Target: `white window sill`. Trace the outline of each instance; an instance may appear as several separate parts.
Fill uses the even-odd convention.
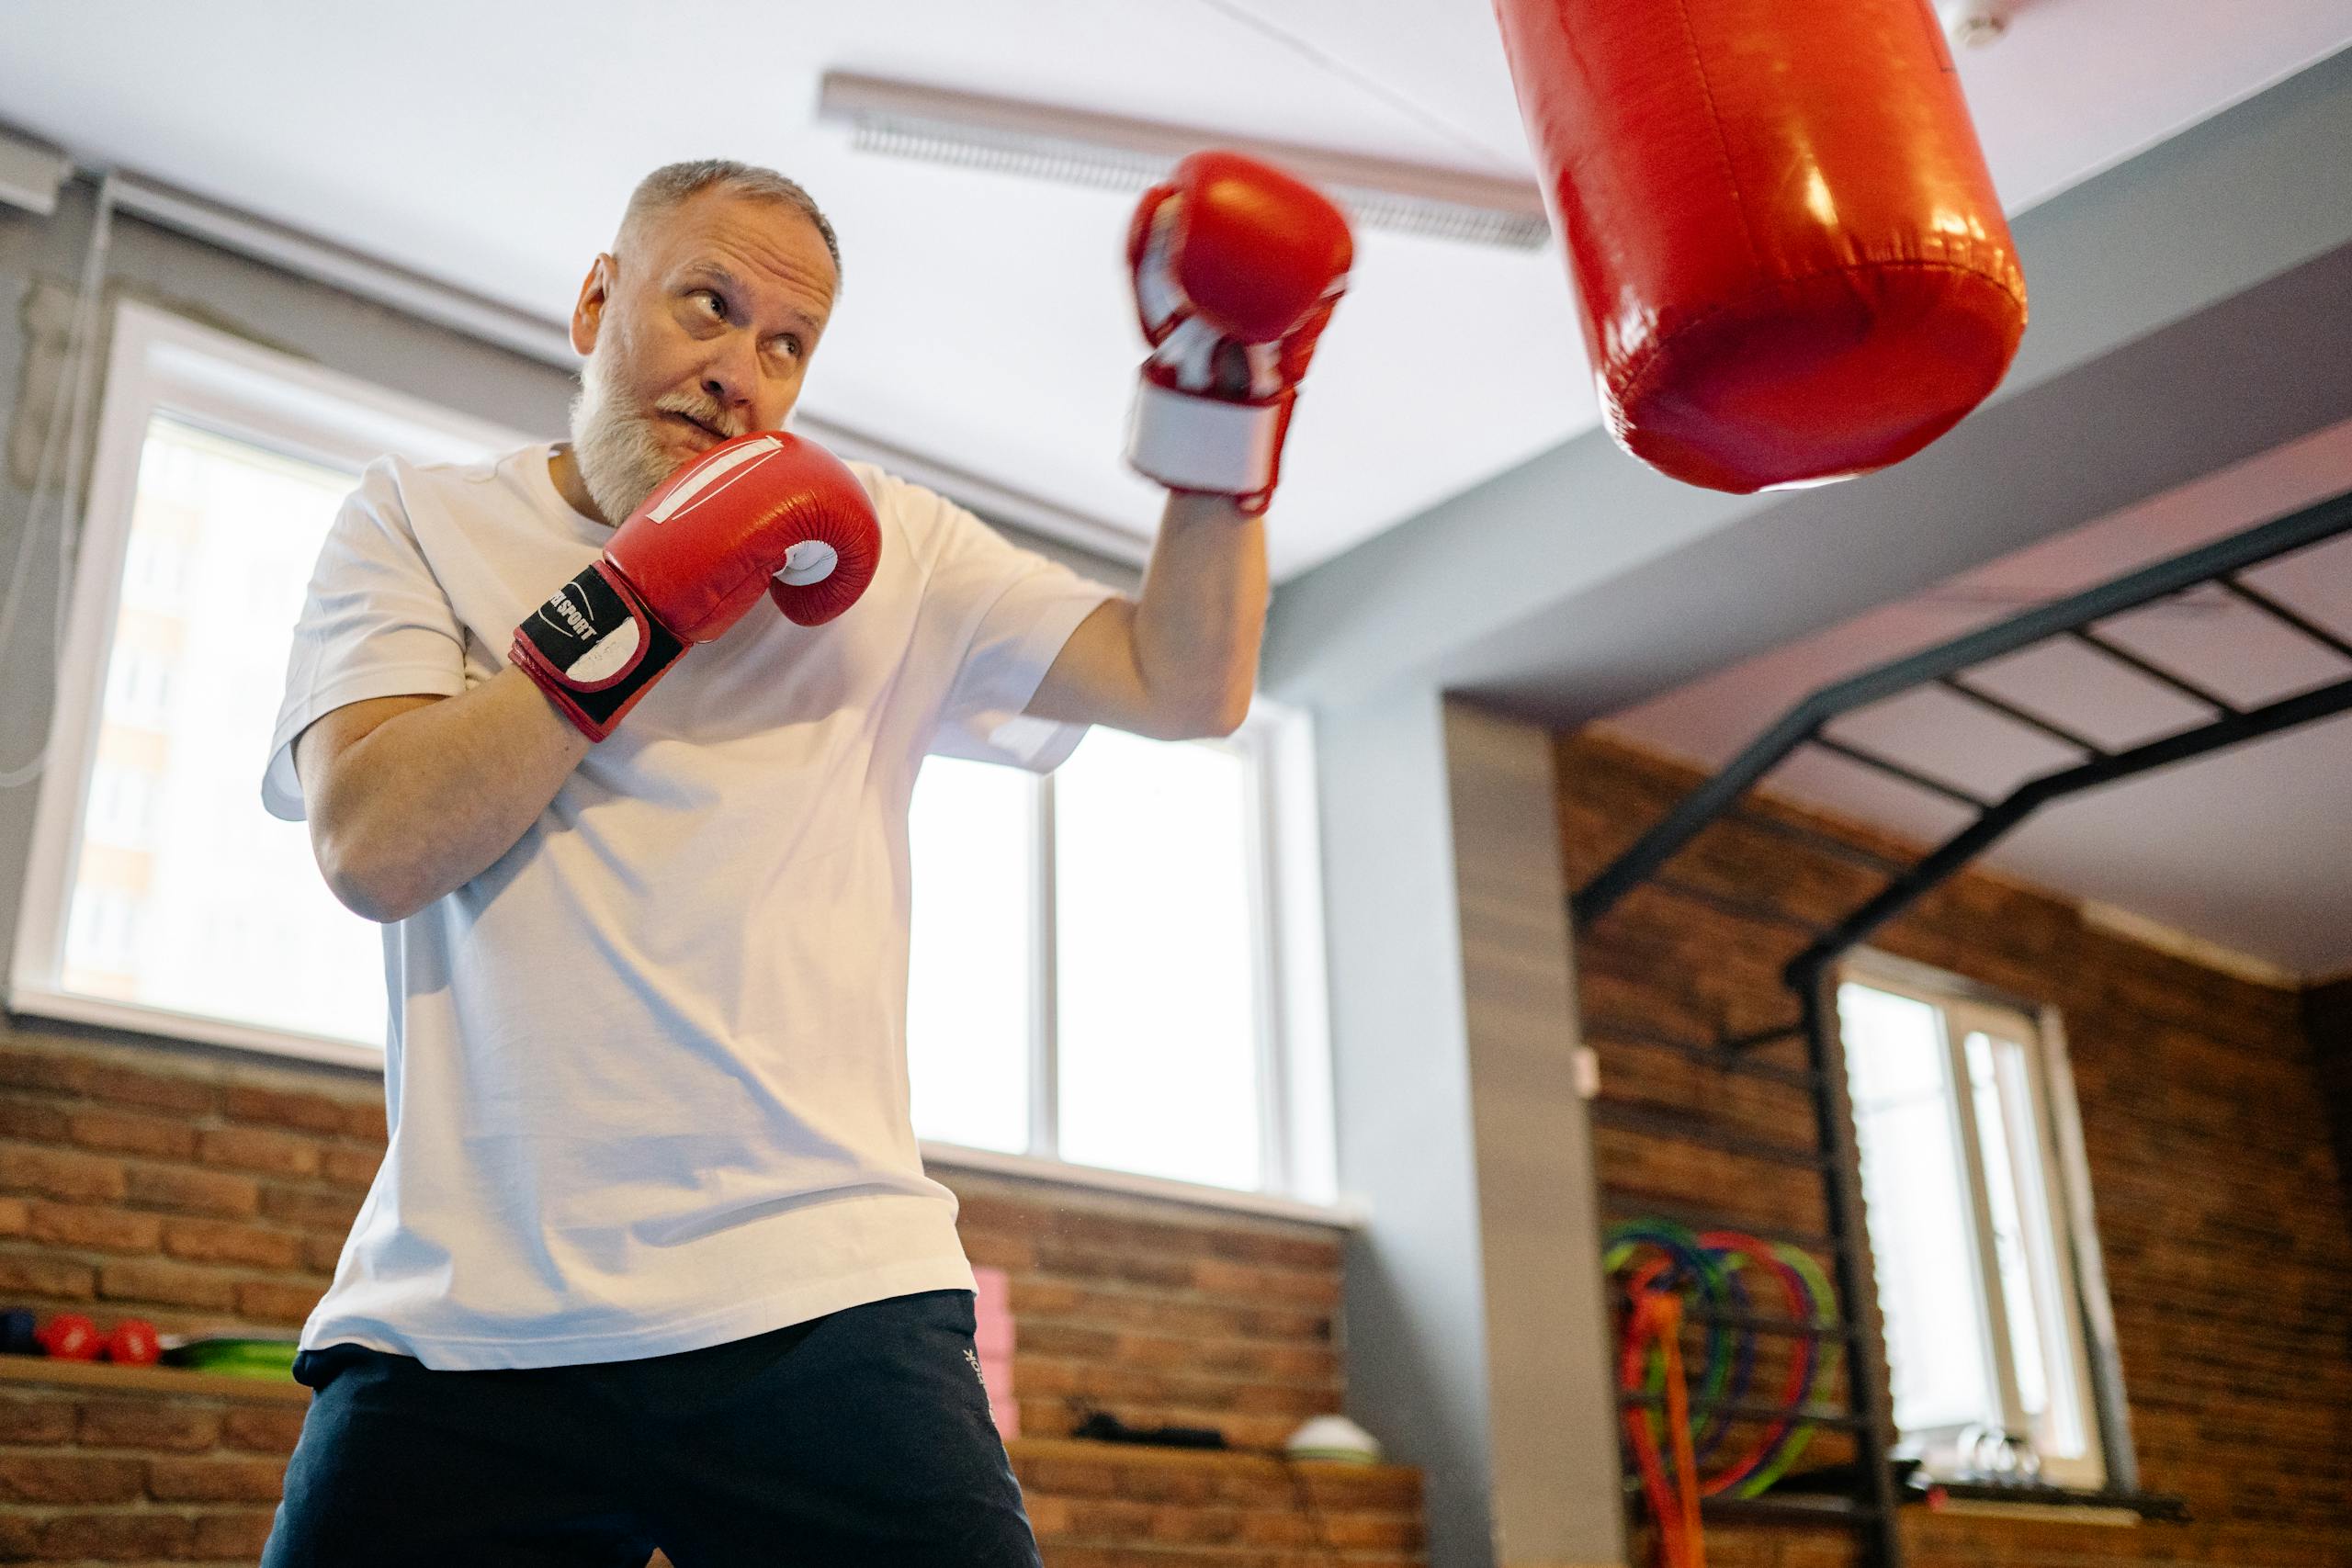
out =
[[[925,1140],[921,1146],[926,1167],[1009,1177],[1056,1186],[1142,1197],[1195,1207],[1308,1223],[1344,1232],[1361,1228],[1369,1217],[1361,1204],[1345,1199],[1329,1205],[1264,1193],[1245,1191]]]

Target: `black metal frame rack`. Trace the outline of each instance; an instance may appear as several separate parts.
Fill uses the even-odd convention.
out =
[[[1814,1150],[1768,1148],[1766,1157],[1792,1157],[1822,1172],[1839,1311],[1837,1329],[1848,1352],[1849,1405],[1826,1423],[1854,1434],[1853,1489],[1841,1496],[1769,1495],[1710,1511],[1727,1519],[1830,1520],[1858,1529],[1867,1568],[1899,1568],[1902,1560],[1890,1453],[1896,1441],[1889,1399],[1881,1318],[1869,1271],[1859,1160],[1833,990],[1838,961],[2046,803],[2352,710],[2352,641],[2242,580],[2251,569],[2352,531],[2351,492],[1815,691],[1570,897],[1572,923],[1581,932],[1645,883],[1800,931],[1808,943],[1781,971],[1796,1003],[1796,1020],[1782,1027],[1700,1043],[1611,1026],[1714,1065],[1770,1073],[1810,1089],[1815,1126]],[[2101,622],[2211,584],[2344,662],[2343,678],[2252,707],[2238,707],[2205,683],[2135,653],[2097,629]],[[1932,685],[2001,720],[2071,749],[2079,759],[2029,779],[2000,799],[1988,799],[1918,767],[1826,733],[1840,716]],[[1745,807],[1741,798],[1793,752],[1811,746],[1971,811],[1973,819],[1915,863],[1892,858]],[[2205,721],[2116,751],[1970,679],[1970,671],[1992,660],[2064,638],[2206,710]],[[1667,874],[1667,865],[1712,823],[1735,815],[1746,825],[1785,834],[1883,877],[1884,886],[1833,924],[1818,927],[1775,909],[1736,903]],[[2125,1449],[2125,1474],[2109,1476],[2114,1500],[2155,1517],[2177,1515],[2177,1501],[2138,1495]],[[1794,1037],[1807,1044],[1806,1070],[1773,1066],[1747,1054],[1757,1045]]]

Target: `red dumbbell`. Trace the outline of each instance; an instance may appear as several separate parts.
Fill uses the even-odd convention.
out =
[[[94,1360],[101,1352],[103,1342],[93,1320],[85,1314],[61,1314],[52,1316],[37,1330],[35,1337],[47,1356],[56,1359],[77,1360]]]
[[[144,1320],[128,1319],[119,1322],[105,1340],[105,1359],[116,1363],[129,1365],[152,1365],[158,1360],[162,1349],[155,1326]]]

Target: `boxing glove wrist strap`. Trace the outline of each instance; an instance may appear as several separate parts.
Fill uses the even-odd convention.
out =
[[[1273,485],[1292,399],[1287,390],[1264,403],[1234,401],[1185,392],[1146,378],[1140,382],[1129,425],[1128,459],[1137,471],[1171,489],[1243,497],[1261,495]]]
[[[682,655],[685,645],[652,616],[619,574],[602,560],[592,563],[518,626],[509,657],[544,690],[556,706],[593,740],[603,740],[639,697]]]

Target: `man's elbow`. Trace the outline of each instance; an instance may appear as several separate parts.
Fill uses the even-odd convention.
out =
[[[1250,713],[1250,694],[1245,691],[1237,698],[1230,694],[1169,706],[1163,709],[1152,732],[1152,739],[1170,741],[1227,738],[1239,729]]]
[[[365,919],[381,924],[393,923],[417,912],[431,899],[415,884],[413,867],[379,853],[371,852],[350,833],[320,833],[313,836],[314,854],[331,894],[348,909]]]

